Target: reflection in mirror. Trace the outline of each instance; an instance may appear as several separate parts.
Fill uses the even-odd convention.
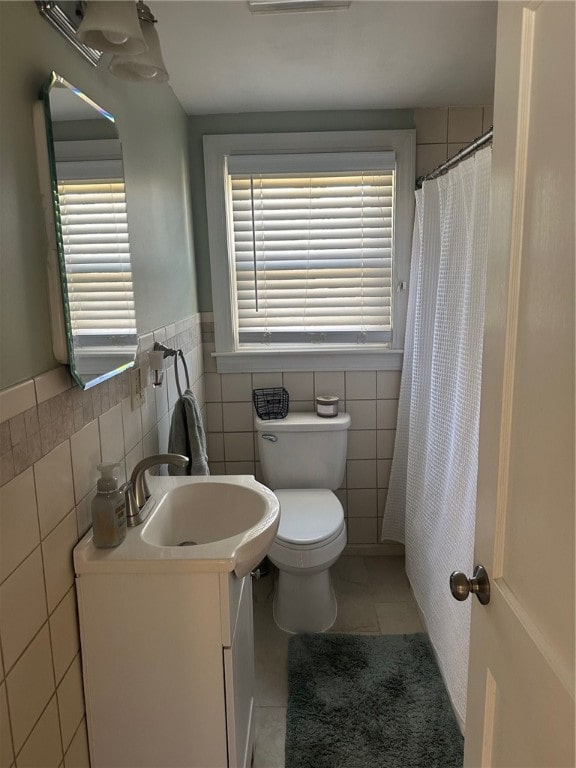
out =
[[[133,366],[137,347],[137,339],[128,230],[126,195],[121,145],[113,116],[100,107],[54,72],[42,92],[45,110],[63,303],[67,336],[68,360],[73,378],[86,389]]]

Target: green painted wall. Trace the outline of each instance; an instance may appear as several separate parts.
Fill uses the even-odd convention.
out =
[[[212,311],[212,301],[207,222],[204,176],[203,135],[243,134],[248,133],[365,130],[386,130],[414,128],[414,115],[411,109],[398,110],[332,111],[287,112],[228,114],[189,117],[189,137],[191,180],[191,195],[194,225],[194,238],[200,311]]]
[[[115,115],[123,146],[138,331],[145,332],[198,312],[191,217],[188,148],[188,119],[169,86],[124,83],[109,75],[106,58],[95,69],[39,14],[33,1],[0,3],[0,367],[0,389],[54,368],[49,323],[46,271],[47,242],[38,181],[31,108],[51,70],[53,69]]]

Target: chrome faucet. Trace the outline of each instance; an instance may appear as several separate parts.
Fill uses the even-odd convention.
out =
[[[151,495],[147,485],[145,473],[147,469],[164,464],[169,464],[185,468],[189,461],[188,457],[180,454],[157,454],[145,458],[135,465],[130,479],[125,487],[127,527],[134,527],[143,523],[146,515],[142,515],[142,511]]]

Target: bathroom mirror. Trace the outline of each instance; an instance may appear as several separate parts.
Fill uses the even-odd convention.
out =
[[[41,92],[44,109],[54,217],[53,226],[56,238],[61,298],[66,336],[67,360],[74,378],[82,388],[88,388],[133,366],[137,349],[137,340],[128,227],[126,194],[121,145],[114,117],[59,75],[53,73]]]

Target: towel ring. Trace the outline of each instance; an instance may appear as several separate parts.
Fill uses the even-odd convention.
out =
[[[178,358],[180,358],[184,368],[186,383],[186,389],[190,389],[190,382],[189,373],[184,354],[181,349],[175,349],[169,348],[157,341],[154,345],[154,350],[163,352],[165,357],[173,357],[175,358],[174,362],[176,385],[179,396],[182,397],[182,391],[179,377]]]
[[[179,396],[182,397],[182,393],[179,376],[178,365],[178,359],[180,358],[182,362],[184,369],[186,381],[186,389],[190,389],[190,381],[188,369],[185,359],[184,355],[181,349],[177,349],[176,352],[174,364],[175,368],[175,374],[176,384]]]

